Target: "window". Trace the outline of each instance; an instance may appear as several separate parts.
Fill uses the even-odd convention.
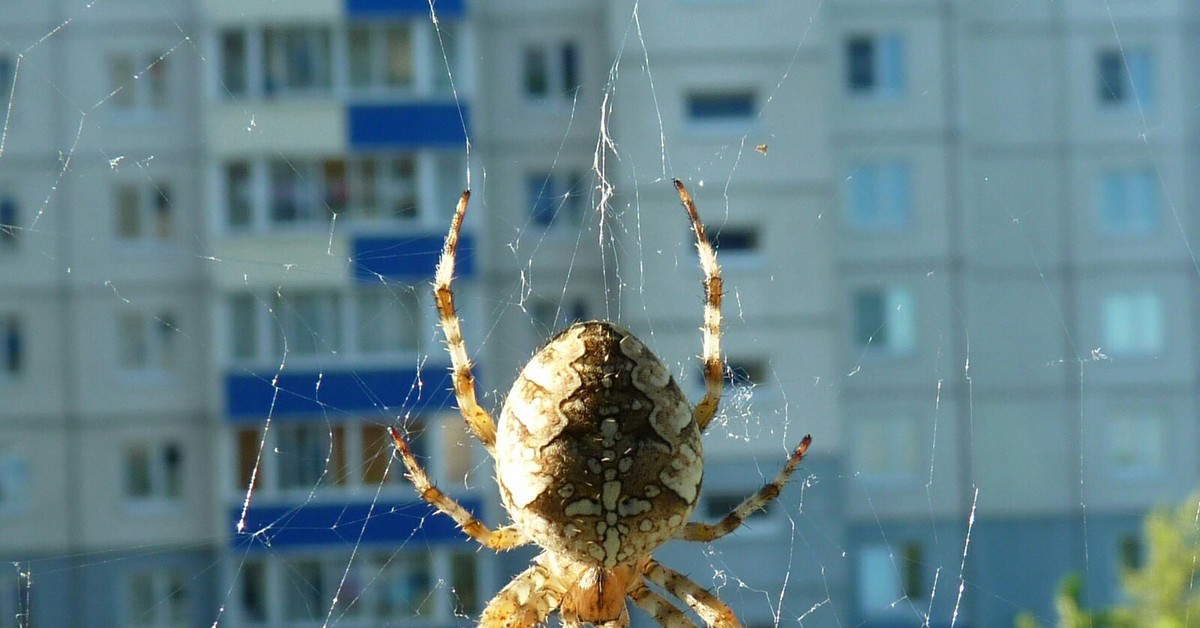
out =
[[[0,317],[0,343],[2,343],[3,358],[0,364],[0,378],[15,376],[22,372],[25,360],[23,331],[20,318],[15,314],[7,314]]]
[[[1111,356],[1145,356],[1157,354],[1164,349],[1164,312],[1160,295],[1156,292],[1147,290],[1107,294],[1104,298],[1101,311],[1102,349]]]
[[[235,488],[243,491],[249,488],[258,489],[263,484],[263,474],[260,465],[261,461],[259,457],[260,451],[266,448],[262,445],[263,436],[258,430],[250,429],[238,430],[236,435],[239,472]],[[254,486],[250,486],[253,480]]]
[[[892,231],[904,229],[911,224],[911,204],[909,167],[905,162],[860,163],[852,167],[846,179],[846,221],[849,226],[864,231]]]
[[[893,560],[891,550],[887,544],[871,544],[860,549],[857,564],[857,584],[860,613],[865,616],[877,616],[886,614],[896,607],[894,603],[902,599],[904,594]]]
[[[119,183],[114,188],[114,203],[116,210],[116,230],[118,238],[122,240],[165,240],[170,238],[172,230],[172,205],[170,187],[166,184],[159,181],[149,183]]]
[[[331,584],[336,586],[336,581],[330,582],[334,575],[316,559],[305,558],[285,560],[285,567],[288,586],[284,587],[284,608],[285,618],[289,620],[317,620],[323,618],[325,614],[324,606],[327,599],[332,599],[332,592],[337,589],[331,588]]]
[[[566,42],[556,46],[550,45],[532,45],[525,48],[522,59],[522,85],[525,96],[530,100],[543,101],[558,99],[571,100],[580,85],[578,49],[574,43]]]
[[[901,571],[901,587],[905,597],[910,600],[922,599],[926,597],[926,592],[923,575],[924,564],[922,544],[913,541],[909,541],[903,545],[903,563]]]
[[[4,573],[0,573],[0,617],[10,620],[17,626],[28,626],[32,624],[30,613],[30,597],[31,579],[28,571],[20,567],[18,563],[14,563],[16,574],[13,569],[6,569]]]
[[[477,571],[476,554],[468,552],[457,552],[452,555],[451,564],[451,576],[452,592],[454,596],[454,612],[456,616],[465,617],[475,617],[482,611],[479,601],[479,595],[477,583]]]
[[[757,487],[733,491],[708,490],[702,501],[702,512],[701,517],[706,521],[712,523],[718,522],[740,505],[748,496],[753,494]],[[771,500],[765,507],[757,510],[749,515],[745,520],[750,525],[742,530],[754,531],[756,524],[760,524],[770,519],[778,504],[778,500]]]
[[[351,88],[364,90],[395,89],[409,89],[413,87],[415,78],[412,26],[408,24],[362,24],[351,26],[348,31],[348,46],[350,59],[349,80]]]
[[[169,104],[168,63],[166,53],[137,53],[121,52],[110,55],[108,61],[109,78],[113,91],[107,100],[115,110],[128,113],[145,113],[165,110]]]
[[[15,63],[9,56],[0,56],[0,128],[4,127],[3,123],[7,119],[10,100],[15,84]]]
[[[251,170],[251,166],[248,162],[237,161],[226,164],[225,169],[225,191],[226,219],[229,226],[235,229],[242,229],[250,227],[253,221],[253,188]]]
[[[739,254],[754,253],[759,250],[759,232],[757,228],[752,226],[731,226],[727,225],[712,233],[710,237],[712,246],[717,249],[719,254]]]
[[[227,31],[220,34],[221,68],[221,79],[224,92],[222,95],[235,96],[245,95],[248,89],[247,68],[247,52],[246,37],[244,31]]]
[[[853,455],[856,468],[869,480],[906,481],[916,478],[920,471],[921,460],[918,455],[920,448],[916,423],[910,418],[902,416],[861,417],[856,425]]]
[[[266,564],[260,561],[245,561],[239,571],[238,578],[239,583],[238,592],[241,612],[243,619],[255,622],[267,622],[268,614]]]
[[[18,208],[16,198],[10,195],[0,195],[0,250],[15,248],[18,241]]]
[[[365,488],[373,492],[382,484],[407,482],[402,467],[389,466],[394,451],[392,441],[386,426],[369,423],[357,423],[295,422],[272,428],[266,436],[258,429],[242,429],[235,434],[238,468],[234,490],[244,493],[253,478],[256,491],[300,490],[310,492],[316,488],[322,491],[355,491]],[[470,450],[447,442],[441,460],[430,470],[431,476],[460,478],[468,472],[472,464]],[[432,434],[422,440],[425,425],[414,421],[406,426],[415,455],[426,458],[430,441],[437,438]]]
[[[124,452],[124,496],[130,500],[140,502],[174,500],[182,498],[184,473],[181,447],[174,442],[158,443],[143,443],[127,445]]]
[[[1112,48],[1099,51],[1096,58],[1097,64],[1097,94],[1100,104],[1110,107],[1149,108],[1154,104],[1154,56],[1149,50],[1132,48]]]
[[[905,288],[864,288],[854,293],[852,307],[854,342],[862,349],[889,354],[910,354],[915,348],[915,304],[913,296]]]
[[[419,184],[427,178],[432,181],[431,186],[446,187],[439,178],[454,174],[452,189],[457,189],[460,161],[457,156],[424,160],[412,152],[399,155],[355,158],[333,157],[321,159],[274,159],[262,164],[238,160],[224,165],[225,219],[231,230],[246,230],[261,224],[272,227],[327,227],[334,213],[345,219],[414,221],[420,217]],[[268,205],[265,218],[256,211],[256,175],[259,171],[265,175]],[[422,176],[429,170],[430,177]]]
[[[904,41],[899,34],[877,35],[859,34],[848,37],[845,42],[845,81],[850,94],[855,95],[894,98],[900,96],[904,91],[905,75],[904,68],[905,60]]]
[[[1109,459],[1116,474],[1131,475],[1152,474],[1162,472],[1167,467],[1169,439],[1165,417],[1161,413],[1148,409],[1118,411],[1113,415],[1108,433],[1110,440],[1111,453]]]
[[[857,563],[857,584],[859,609],[861,614],[868,617],[894,616],[902,612],[904,607],[896,603],[903,600],[916,600],[925,598],[929,595],[923,576],[924,564],[922,544],[915,541],[909,541],[897,546],[874,542],[859,549]],[[901,550],[899,557],[895,553],[897,549]]]
[[[754,92],[749,90],[740,91],[700,91],[689,93],[686,97],[686,114],[689,122],[702,123],[745,122],[755,116],[758,109]]]
[[[246,293],[229,296],[229,329],[231,341],[230,354],[234,359],[256,359],[259,355],[258,313],[260,309],[258,303],[253,294]]]
[[[22,512],[28,507],[30,494],[29,489],[29,470],[27,457],[13,446],[0,447],[0,515],[15,512]]]
[[[331,86],[331,75],[330,32],[328,28],[282,27],[267,27],[264,32],[264,93],[269,97],[297,94],[311,94],[328,92]]]
[[[765,360],[757,359],[744,359],[728,358],[724,375],[726,385],[734,387],[751,387],[763,384],[768,379],[768,364]]]
[[[431,562],[427,555],[406,554],[397,557],[382,555],[373,557],[369,562],[368,572],[378,578],[375,594],[370,596],[370,616],[380,619],[403,618],[422,616],[429,614],[434,603],[433,587],[435,582]]]
[[[170,371],[174,366],[177,348],[177,328],[174,315],[169,312],[159,312],[155,317],[142,312],[131,311],[119,314],[117,322],[118,326],[117,360],[119,366],[128,371]]]
[[[1159,226],[1158,191],[1157,178],[1150,168],[1107,172],[1100,176],[1099,224],[1103,232],[1115,235],[1143,235],[1155,232]]]
[[[577,227],[581,224],[586,190],[582,173],[573,172],[566,174],[544,173],[529,174],[526,178],[526,183],[532,222],[540,227]]]
[[[278,445],[279,481],[281,489],[301,489],[309,492],[323,477],[326,484],[344,485],[346,481],[345,460],[345,427],[319,423],[308,424],[297,423],[283,425],[278,428]],[[329,477],[325,477],[328,470]]]
[[[359,353],[363,355],[392,355],[417,350],[420,331],[420,307],[418,295],[411,289],[401,288],[393,291],[381,289],[360,289],[355,296],[357,309],[355,323]]]
[[[125,582],[126,617],[123,625],[162,628],[188,625],[188,599],[186,587],[186,579],[180,571],[166,569],[135,572],[128,575]]]
[[[283,159],[270,161],[268,168],[269,182],[271,192],[270,221],[277,225],[304,223],[324,224],[329,218],[329,211],[321,207],[325,198],[317,188],[319,180],[315,162],[296,162]]]
[[[591,318],[589,305],[586,300],[581,298],[557,300],[534,297],[528,301],[527,308],[535,330],[543,341],[547,341],[552,333],[566,327],[570,324]]]
[[[300,357],[314,357],[334,353],[342,347],[341,332],[342,328],[341,301],[340,295],[333,291],[298,292],[285,296],[275,295],[272,309],[277,323],[274,350],[276,356],[287,354]]]

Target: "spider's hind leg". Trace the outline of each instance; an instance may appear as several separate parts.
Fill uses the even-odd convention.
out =
[[[432,484],[425,471],[415,457],[399,429],[391,426],[390,431],[396,449],[408,470],[408,475],[421,498],[428,503],[455,520],[463,531],[484,546],[497,551],[508,550],[531,542],[520,529],[510,525],[493,531],[475,517],[460,504]]]
[[[647,580],[658,585],[685,604],[701,618],[708,626],[716,628],[742,628],[742,625],[729,607],[713,594],[704,589],[684,575],[651,560],[647,564],[643,572]]]
[[[551,574],[543,565],[536,563],[514,578],[486,605],[479,622],[479,628],[531,628],[545,621],[551,612],[559,606],[563,593],[559,587],[555,587]]]

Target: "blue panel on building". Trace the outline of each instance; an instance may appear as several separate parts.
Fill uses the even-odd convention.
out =
[[[349,105],[348,112],[349,145],[354,149],[414,149],[435,147],[458,148],[465,145],[468,120],[466,108],[451,102],[447,103],[365,104]]]
[[[346,12],[349,17],[396,17],[426,15],[430,13],[430,0],[346,0]],[[441,18],[462,16],[465,12],[465,2],[461,0],[436,0],[433,5],[434,12]]]
[[[414,280],[431,280],[443,246],[443,236],[389,237],[375,236],[354,238],[352,242],[354,278],[365,281],[377,281],[380,276],[386,279],[410,282]],[[459,277],[471,277],[474,273],[474,250],[472,238],[468,235],[461,235],[457,249],[455,275]]]
[[[435,512],[433,508],[420,501],[344,504],[308,504],[296,506],[251,506],[246,515],[244,532],[233,536],[230,544],[239,551],[268,549],[341,546],[353,547],[359,544],[389,544],[397,547],[413,539],[434,543],[466,542],[466,538],[450,517]],[[241,506],[229,509],[232,529],[236,530],[241,514]],[[474,513],[482,512],[479,500],[463,500],[462,505]]]
[[[310,417],[315,414],[336,418],[345,414],[378,413],[385,407],[396,408],[403,407],[419,411],[450,408],[453,397],[445,371],[442,367],[434,365],[426,367],[424,382],[415,369],[370,369],[274,372],[259,374],[241,372],[225,375],[226,419],[235,423],[243,422],[260,423],[266,415],[281,421],[291,417]]]

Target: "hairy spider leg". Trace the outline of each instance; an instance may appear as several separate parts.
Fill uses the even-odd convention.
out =
[[[709,542],[722,537],[739,528],[750,514],[764,507],[771,501],[776,499],[803,458],[811,442],[811,436],[806,435],[795,449],[784,466],[771,481],[765,484],[761,489],[744,500],[716,524],[710,524],[694,522],[688,524],[678,532],[677,538],[689,541]]]
[[[649,560],[643,572],[647,580],[658,585],[685,604],[710,626],[717,628],[741,628],[742,625],[731,610],[713,594],[704,589],[684,575],[662,565],[654,560]]]
[[[555,608],[559,606],[563,593],[560,587],[553,587],[554,579],[545,566],[536,563],[512,579],[488,604],[482,614],[479,624],[480,628],[531,628],[543,622]]]
[[[470,190],[465,190],[457,205],[435,273],[434,297],[452,364],[451,368],[453,385],[460,412],[472,432],[490,454],[494,456],[495,432],[495,422],[492,416],[478,404],[475,388],[475,381],[461,328],[461,323],[456,311],[452,289],[458,240],[470,196]]]
[[[721,330],[722,277],[715,252],[708,240],[691,195],[679,179],[673,179],[674,184],[692,225],[696,238],[696,246],[704,278],[703,282],[705,294],[704,312],[702,329],[702,359],[706,393],[693,410],[693,417],[701,432],[705,431],[718,409],[724,381],[724,365],[720,350]]]
[[[397,452],[408,470],[408,475],[422,499],[453,519],[465,533],[485,547],[498,551],[507,550],[530,543],[528,537],[516,526],[511,525],[492,530],[476,518],[464,507],[432,484],[425,471],[416,459],[399,429],[391,426],[389,429]]]
[[[637,582],[630,591],[629,595],[637,606],[647,613],[663,628],[693,628],[694,624],[683,612],[678,609],[666,598],[652,590],[641,582]]]

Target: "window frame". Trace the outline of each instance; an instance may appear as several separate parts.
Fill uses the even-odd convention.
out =
[[[851,339],[853,347],[864,355],[876,358],[905,358],[914,356],[917,352],[919,329],[917,294],[905,285],[892,284],[884,286],[862,286],[851,290],[850,311]],[[866,298],[873,298],[878,302],[876,311],[869,322],[861,320],[861,308]],[[863,336],[867,329],[864,323],[876,322],[871,331]],[[883,341],[876,340],[884,333]]]
[[[1100,350],[1111,358],[1132,359],[1151,359],[1162,355],[1168,350],[1167,339],[1168,314],[1161,291],[1154,288],[1137,288],[1107,292],[1101,298],[1099,313]],[[1127,321],[1115,320],[1126,317]],[[1128,330],[1136,330],[1132,335]]]
[[[911,163],[904,158],[854,162],[849,167],[845,181],[843,210],[844,214],[843,224],[853,232],[867,234],[905,234],[911,232],[915,223]]]
[[[108,109],[112,116],[119,119],[136,120],[147,120],[163,118],[176,106],[177,98],[172,96],[171,69],[175,64],[170,62],[170,51],[153,51],[121,49],[109,51],[104,60],[108,80],[114,84],[112,91],[102,102],[109,105]],[[129,67],[125,68],[114,67],[119,61],[126,62]]]
[[[126,508],[138,510],[168,508],[173,509],[181,507],[187,494],[186,454],[182,442],[176,439],[146,439],[127,441],[121,449],[121,496]],[[145,492],[131,490],[139,483],[138,474],[145,477]]]
[[[896,31],[855,31],[844,35],[842,48],[843,70],[841,82],[844,93],[855,100],[896,101],[902,99],[907,93],[909,55],[903,33]],[[856,67],[851,48],[862,43],[869,48],[866,52],[865,62],[870,64],[867,68]]]

